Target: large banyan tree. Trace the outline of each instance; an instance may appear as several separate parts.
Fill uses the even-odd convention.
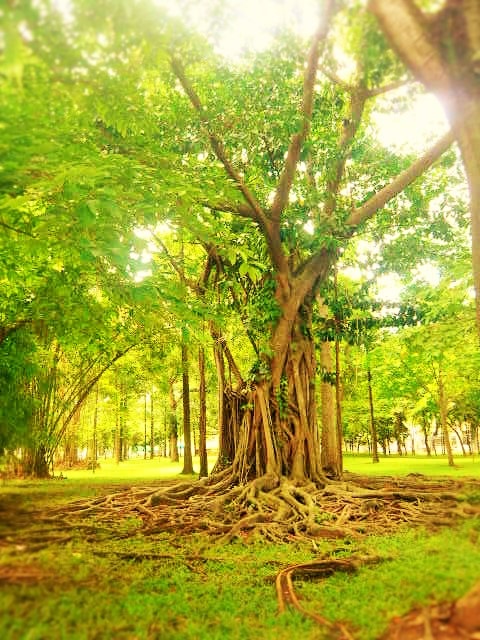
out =
[[[373,19],[355,2],[343,9],[335,0],[322,1],[318,27],[309,45],[293,35],[280,39],[272,49],[236,65],[227,65],[203,40],[172,24],[151,7],[143,14],[145,3],[113,3],[111,15],[94,15],[98,33],[85,39],[99,50],[81,80],[91,78],[95,92],[84,92],[82,99],[93,106],[108,152],[134,158],[139,200],[148,196],[148,214],[138,223],[155,226],[159,218],[178,219],[222,263],[238,271],[237,275],[248,280],[258,302],[249,309],[256,316],[258,361],[250,377],[241,411],[230,412],[242,417],[230,442],[230,463],[208,479],[155,492],[141,492],[136,502],[132,493],[119,497],[164,528],[182,523],[209,526],[216,518],[205,518],[206,508],[225,509],[221,517],[237,524],[218,525],[217,530],[236,534],[244,527],[269,522],[273,527],[288,526],[316,535],[314,492],[323,491],[327,480],[323,474],[317,418],[315,341],[311,325],[315,302],[345,246],[380,210],[383,231],[393,231],[401,219],[403,226],[413,225],[424,212],[408,204],[391,205],[392,201],[427,171],[452,143],[452,134],[446,134],[419,158],[401,159],[379,145],[369,124],[373,100],[405,83],[400,65],[383,40]],[[175,501],[195,495],[200,502],[184,502],[175,519],[161,512]],[[89,2],[80,14],[91,29]],[[338,441],[331,454],[338,457]]]
[[[393,60],[379,65],[375,57],[382,47],[380,36],[362,50],[360,40],[375,37],[371,22],[361,15],[355,52],[356,76],[348,83],[336,75],[341,65],[333,56],[334,38],[342,37],[341,21],[335,20],[336,2],[324,2],[319,25],[305,58],[298,45],[282,46],[241,71],[229,73],[220,68],[211,76],[179,50],[171,49],[170,67],[192,109],[191,125],[198,140],[205,144],[204,165],[216,166],[216,181],[224,195],[209,194],[202,198],[202,217],[209,213],[237,225],[240,217],[263,242],[266,265],[259,285],[272,296],[264,302],[272,311],[263,328],[264,332],[259,364],[246,399],[248,410],[244,413],[229,480],[240,484],[254,480],[257,486],[274,487],[285,477],[298,484],[324,482],[320,456],[315,387],[316,361],[311,319],[314,301],[348,239],[368,220],[416,179],[452,144],[450,133],[396,176],[384,172],[390,180],[381,186],[378,169],[374,167],[370,185],[366,186],[372,159],[365,128],[368,122],[369,100],[400,85]],[[219,167],[228,181],[225,187]]]

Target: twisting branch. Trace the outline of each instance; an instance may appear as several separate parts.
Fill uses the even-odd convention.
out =
[[[281,215],[287,205],[290,192],[301,151],[310,131],[314,99],[314,88],[320,54],[320,45],[327,35],[336,0],[327,0],[324,12],[322,16],[320,25],[313,39],[308,58],[305,72],[303,90],[303,97],[301,111],[302,121],[300,130],[294,134],[290,142],[283,170],[279,180],[270,213],[273,224],[279,227]]]
[[[175,257],[171,255],[168,249],[163,241],[157,235],[152,233],[152,236],[158,245],[162,250],[165,254],[170,264],[174,270],[180,277],[180,279],[192,289],[195,290],[197,289],[197,284],[191,280],[185,277],[183,269],[181,264]]]
[[[350,87],[350,118],[344,121],[343,131],[339,143],[339,147],[335,163],[332,169],[331,176],[328,181],[328,193],[325,201],[324,210],[322,215],[328,220],[332,218],[334,214],[336,206],[338,193],[345,170],[346,163],[350,148],[360,125],[367,97],[366,92],[363,86],[360,85],[355,87]]]
[[[211,210],[211,211],[233,213],[241,216],[242,217],[252,219],[251,210],[249,206],[245,204],[239,203],[220,202],[214,203],[206,201],[199,201],[199,204]]]
[[[206,114],[200,99],[193,86],[186,76],[182,63],[176,56],[172,56],[171,61],[171,68],[178,79],[199,117],[201,123],[207,132],[211,146],[216,156],[224,167],[227,174],[233,181],[238,189],[242,194],[248,204],[250,209],[250,213],[249,217],[256,221],[265,228],[268,224],[264,213],[260,205],[245,183],[239,172],[235,169],[227,155],[225,148],[222,141],[212,129],[209,119]]]
[[[394,90],[406,85],[409,84],[409,80],[403,80],[393,81],[382,86],[376,87],[366,90],[366,97],[370,98],[378,96]]]
[[[285,281],[284,288],[288,289],[288,264],[282,247],[279,230],[273,227],[260,205],[245,183],[242,177],[235,169],[228,157],[223,143],[212,128],[199,97],[186,75],[181,62],[177,57],[172,56],[171,63],[172,69],[182,86],[197,114],[202,125],[206,131],[212,148],[217,158],[223,165],[227,174],[232,180],[243,196],[248,206],[233,205],[230,210],[259,224],[265,236],[273,266],[282,274],[281,280]]]
[[[27,236],[31,238],[36,239],[36,236],[31,233],[14,227],[2,221],[0,221],[0,227],[2,227],[8,230],[18,234]]]
[[[400,193],[410,184],[432,166],[433,163],[450,147],[454,140],[454,136],[451,130],[431,148],[426,153],[416,160],[406,169],[398,175],[389,183],[362,205],[354,209],[346,221],[346,226],[356,226],[369,219],[388,202]]]
[[[334,84],[336,84],[348,91],[352,89],[351,85],[344,80],[337,74],[331,70],[323,66],[319,66],[320,72]]]

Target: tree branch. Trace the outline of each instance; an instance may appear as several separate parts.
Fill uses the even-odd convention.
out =
[[[29,232],[13,227],[2,221],[0,221],[0,227],[2,227],[11,231],[18,234],[27,236],[31,238],[36,239],[36,236],[35,236]]]
[[[300,130],[292,136],[289,146],[283,170],[279,180],[271,210],[271,220],[278,227],[281,215],[287,204],[301,150],[310,130],[314,99],[314,88],[320,53],[320,44],[325,39],[328,32],[336,0],[327,0],[325,9],[321,19],[320,25],[313,39],[307,61],[304,79],[301,113],[302,120]]]
[[[198,95],[186,75],[181,61],[176,57],[172,55],[171,62],[171,68],[178,79],[199,117],[201,123],[208,135],[211,146],[217,158],[223,165],[227,174],[233,181],[238,189],[242,194],[249,206],[250,210],[249,217],[256,221],[265,227],[267,222],[265,215],[262,208],[245,183],[243,179],[233,166],[227,155],[223,142],[220,139],[214,132]]]
[[[205,201],[199,201],[199,204],[213,211],[220,212],[232,213],[240,215],[242,217],[252,219],[251,209],[248,205],[240,203],[232,203],[224,202],[212,203]]]
[[[366,89],[366,97],[370,98],[378,96],[406,85],[410,82],[407,80],[397,80],[399,81],[394,81],[383,86],[377,87],[370,89]]]
[[[340,77],[334,72],[330,70],[323,66],[319,66],[319,71],[327,78],[333,83],[338,85],[342,88],[348,91],[351,89],[351,85]]]
[[[448,77],[439,49],[435,45],[429,31],[429,27],[424,15],[413,0],[369,0],[368,7],[378,20],[383,31],[394,49],[407,67],[411,69],[416,77],[431,90],[446,90],[449,84]]]
[[[450,131],[422,156],[416,160],[405,170],[398,175],[389,183],[362,205],[354,209],[346,221],[346,226],[357,226],[371,217],[387,203],[401,192],[410,184],[432,166],[433,163],[450,147],[454,140],[454,134]]]

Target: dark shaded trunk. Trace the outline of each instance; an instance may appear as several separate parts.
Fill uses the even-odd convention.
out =
[[[342,389],[341,382],[340,359],[340,333],[337,329],[335,339],[335,388],[336,410],[336,420],[337,442],[337,446],[338,450],[337,455],[339,461],[340,471],[340,476],[343,474],[343,456],[342,452],[343,434],[342,411]],[[335,284],[336,282],[336,270],[335,272]]]
[[[320,360],[321,370],[323,378],[321,384],[321,415],[322,419],[321,440],[321,462],[324,473],[329,477],[336,478],[340,478],[342,473],[342,464],[339,456],[338,435],[336,424],[334,393],[334,377],[331,347],[331,343],[327,341],[322,341],[320,348]]]
[[[88,457],[89,465],[93,472],[94,472],[97,466],[98,452],[98,424],[99,402],[99,387],[98,382],[95,389],[95,400],[93,420],[92,434],[91,445],[90,451]]]
[[[191,439],[191,419],[190,396],[189,369],[188,348],[182,336],[181,354],[182,362],[182,387],[183,425],[184,447],[184,461],[183,468],[181,473],[189,475],[194,474],[193,465]]]
[[[147,394],[145,391],[144,400],[144,441],[143,446],[144,444],[144,458],[146,461],[147,457]]]
[[[219,451],[217,460],[212,471],[212,474],[218,473],[232,464],[236,454],[241,425],[245,411],[246,395],[240,391],[233,389],[231,385],[226,381],[225,372],[224,351],[220,340],[214,338],[214,357],[217,375],[217,411],[219,442]]]
[[[178,424],[176,412],[177,406],[173,384],[175,383],[171,379],[169,387],[169,394],[170,410],[168,418],[170,451],[170,458],[172,462],[179,462],[178,441]]]
[[[47,448],[43,445],[39,445],[35,447],[25,449],[21,464],[22,471],[24,476],[40,479],[50,478],[49,465],[47,458]]]
[[[208,477],[208,464],[206,442],[207,412],[206,403],[206,390],[205,367],[205,353],[203,347],[200,347],[198,352],[199,374],[199,446],[200,466],[199,477]]]
[[[153,388],[150,394],[150,459],[153,459],[154,455],[155,440],[154,437],[154,409]]]
[[[73,415],[73,416],[66,430],[64,441],[65,441],[64,456],[64,463],[65,467],[70,468],[74,467],[78,461],[78,434],[81,410],[79,406]]]

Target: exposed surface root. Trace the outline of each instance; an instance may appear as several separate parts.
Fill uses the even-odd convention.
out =
[[[0,565],[0,585],[5,584],[34,584],[45,580],[52,577],[33,563],[28,565]]]
[[[455,602],[437,604],[412,611],[400,618],[393,619],[387,632],[382,636],[382,640],[480,640],[480,583],[477,583],[468,593]],[[308,579],[324,579],[339,571],[353,573],[361,566],[378,562],[381,558],[369,557],[352,557],[347,559],[328,559],[293,565],[285,568],[277,573],[276,582],[277,597],[279,612],[283,613],[287,606],[291,606],[320,625],[329,637],[339,640],[354,640],[354,636],[348,627],[340,622],[333,622],[325,618],[316,611],[311,611],[301,604],[295,591],[293,578]]]
[[[353,636],[344,624],[337,622],[332,622],[322,616],[317,612],[312,612],[306,609],[300,602],[294,589],[293,582],[293,577],[313,578],[326,578],[337,571],[354,572],[360,564],[370,563],[376,560],[371,558],[361,559],[336,559],[320,560],[309,563],[296,564],[285,568],[278,572],[276,579],[276,589],[279,613],[283,613],[288,605],[293,607],[306,616],[312,619],[340,640],[354,640]]]
[[[480,505],[468,502],[468,491],[480,491],[480,481],[471,479],[431,478],[415,475],[402,478],[383,477],[369,478],[347,474],[342,482],[329,481],[322,487],[309,482],[299,483],[283,477],[279,478],[267,474],[244,485],[235,485],[230,474],[224,472],[220,475],[196,482],[157,487],[135,488],[72,503],[55,511],[56,516],[61,515],[65,521],[74,524],[91,515],[106,526],[118,525],[120,519],[136,517],[143,520],[143,534],[174,531],[183,533],[204,532],[226,542],[236,537],[244,539],[257,534],[271,541],[314,540],[321,538],[354,538],[366,534],[386,534],[402,524],[436,527],[453,523],[456,519],[480,516]]]

